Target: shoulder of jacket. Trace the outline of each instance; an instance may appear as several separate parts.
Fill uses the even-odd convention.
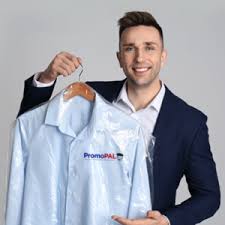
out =
[[[172,97],[173,101],[173,106],[178,114],[182,116],[188,123],[190,120],[193,121],[205,123],[207,121],[207,117],[203,112],[196,108],[190,105],[185,101],[171,92],[170,90],[166,90],[169,91],[169,95]]]
[[[90,86],[97,92],[101,95],[107,100],[111,102],[117,97],[122,87],[125,80],[119,80],[115,81],[91,81],[85,82]]]
[[[42,104],[35,107],[24,113],[17,118],[17,120],[23,127],[27,129],[32,128],[31,130],[36,130],[40,125],[44,123],[46,113],[49,102],[50,101],[43,103]]]

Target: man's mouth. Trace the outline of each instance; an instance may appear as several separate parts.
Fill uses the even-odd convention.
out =
[[[141,73],[148,71],[151,67],[133,67],[132,69],[136,72]]]

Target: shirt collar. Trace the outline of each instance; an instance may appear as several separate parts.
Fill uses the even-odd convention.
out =
[[[146,109],[153,108],[158,112],[160,111],[162,103],[165,93],[165,86],[163,82],[161,80],[161,86],[160,90],[153,100],[144,108]],[[127,81],[125,81],[121,90],[116,100],[116,102],[118,102],[122,101],[124,103],[134,112],[136,111],[134,107],[130,101],[127,94],[127,90],[126,85],[127,87]]]
[[[78,136],[74,132],[71,126],[71,120],[76,121],[76,112],[78,113],[82,112],[79,110],[89,110],[91,115],[90,114],[90,119],[87,126],[89,131],[93,132],[95,130],[101,131],[105,129],[112,129],[117,127],[110,124],[110,119],[112,112],[112,108],[113,106],[104,99],[98,94],[96,93],[94,102],[90,102],[82,97],[78,96],[74,97],[67,101],[64,101],[63,96],[65,90],[63,90],[50,101],[48,105],[46,114],[45,119],[45,124],[59,127],[59,130],[64,133],[73,137]]]

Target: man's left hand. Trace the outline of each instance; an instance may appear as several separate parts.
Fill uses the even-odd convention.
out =
[[[169,223],[165,216],[164,216],[158,211],[148,211],[146,217],[147,218],[139,219],[128,219],[123,217],[117,216],[116,215],[112,216],[112,219],[116,221],[122,225],[169,225]]]

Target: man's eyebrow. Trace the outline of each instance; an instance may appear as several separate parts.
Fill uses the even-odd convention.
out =
[[[146,45],[154,45],[158,46],[158,43],[154,42],[145,42]]]
[[[122,46],[135,46],[135,44],[133,43],[126,43],[122,44]]]
[[[152,42],[144,42],[145,45],[153,45],[158,46],[158,43],[154,42],[150,41]],[[122,45],[123,47],[130,46],[135,46],[135,44],[133,43],[123,43]]]

